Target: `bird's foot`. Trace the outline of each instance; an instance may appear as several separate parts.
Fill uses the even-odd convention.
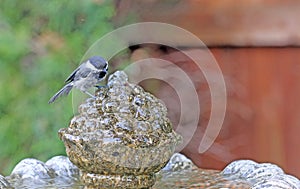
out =
[[[96,97],[88,92],[89,91],[84,91],[84,93],[95,99],[96,99]]]
[[[108,86],[106,85],[101,86],[99,85],[94,86],[98,89],[104,88],[108,88]]]

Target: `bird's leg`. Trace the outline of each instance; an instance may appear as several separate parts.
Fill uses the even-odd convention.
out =
[[[85,93],[95,99],[96,97],[88,92],[89,91],[82,91]]]
[[[108,86],[107,85],[99,86],[101,85],[96,85],[94,86],[98,89],[104,88],[108,88]]]

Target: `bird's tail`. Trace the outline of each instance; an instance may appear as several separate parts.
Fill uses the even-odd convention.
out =
[[[74,84],[70,83],[66,85],[53,96],[48,102],[49,104],[52,103],[58,98],[64,95],[68,95],[73,87],[73,85]]]

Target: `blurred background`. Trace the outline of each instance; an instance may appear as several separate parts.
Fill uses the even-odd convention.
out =
[[[14,165],[24,158],[31,157],[44,161],[55,155],[65,154],[65,149],[57,134],[59,128],[67,127],[73,115],[71,96],[63,99],[57,103],[49,105],[47,100],[61,88],[65,79],[79,64],[84,54],[93,43],[102,36],[113,29],[111,18],[116,12],[112,1],[76,1],[60,0],[46,1],[32,0],[28,1],[16,0],[0,0],[0,115],[0,174],[9,175]]]
[[[122,68],[130,62],[150,57],[161,58],[172,62],[185,70],[194,81],[200,96],[201,109],[200,122],[192,140],[182,152],[189,157],[201,168],[221,169],[230,162],[237,159],[253,159],[260,162],[272,162],[280,166],[288,173],[300,177],[300,118],[299,114],[300,110],[300,51],[298,47],[300,43],[300,2],[296,0],[281,1],[277,0],[239,1],[235,0],[221,1],[184,0],[148,0],[106,1],[102,0],[74,1],[61,0],[45,1],[32,0],[28,1],[0,0],[0,162],[0,174],[7,175],[18,161],[26,157],[33,157],[44,161],[55,155],[65,154],[64,146],[57,136],[58,128],[67,127],[73,114],[71,96],[49,106],[47,101],[62,85],[65,79],[78,65],[83,55],[94,42],[105,34],[114,29],[131,23],[147,21],[170,23],[186,29],[200,38],[208,47],[215,57],[223,72],[227,88],[228,102],[226,115],[223,127],[216,141],[208,151],[202,154],[198,153],[199,142],[206,127],[210,114],[210,91],[204,76],[190,59],[174,48],[153,44],[144,44],[132,46],[116,55],[110,62],[110,72]],[[165,83],[155,80],[140,83],[147,89],[163,100],[168,107],[171,120],[176,125],[180,111],[179,99],[173,89]],[[188,52],[202,54],[202,47],[178,35],[174,44]]]

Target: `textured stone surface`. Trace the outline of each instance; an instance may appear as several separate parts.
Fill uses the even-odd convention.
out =
[[[96,93],[96,99],[91,98],[79,106],[79,115],[75,116],[71,121],[70,126],[59,131],[60,138],[64,141],[67,153],[71,161],[83,171],[83,179],[85,183],[89,185],[92,180],[93,184],[100,183],[104,186],[119,187],[115,184],[121,180],[119,175],[123,175],[121,179],[127,188],[131,183],[133,188],[144,187],[148,180],[149,185],[153,185],[154,174],[164,167],[174,152],[176,144],[180,141],[181,137],[174,132],[170,120],[166,117],[167,110],[164,104],[150,93],[146,92],[139,86],[129,83],[127,76],[124,72],[117,71],[109,77],[107,87],[100,88]],[[131,180],[136,180],[136,182],[131,182]]]
[[[79,169],[73,164],[70,161],[68,157],[64,156],[55,156],[48,160],[45,164],[47,166],[51,169],[54,170],[55,174],[61,176],[70,177],[74,177],[74,178],[78,177],[79,173]]]
[[[66,185],[72,187],[77,184],[79,177],[80,172],[78,168],[73,164],[69,161],[68,157],[64,156],[56,156],[48,160],[46,163],[45,163],[36,159],[30,158],[24,159],[17,164],[13,170],[10,176],[6,177],[6,182],[2,183],[5,184],[1,187],[1,176],[0,179],[0,188],[11,188],[17,189],[36,188],[53,188],[53,186],[64,186]]]
[[[133,183],[142,187],[154,184],[153,189],[182,188],[203,188],[218,189],[222,188],[243,189],[253,188],[257,189],[264,188],[287,188],[296,189],[300,188],[300,181],[295,177],[286,174],[276,165],[268,163],[259,163],[249,160],[240,160],[232,162],[222,171],[202,169],[198,168],[187,158],[184,155],[176,153],[171,158],[167,165],[154,176],[152,175],[115,175],[114,178],[120,182],[113,182],[110,175],[102,175],[90,173],[81,173],[78,168],[69,161],[68,157],[60,156],[53,157],[45,163],[35,159],[25,159],[18,163],[10,176],[4,177],[0,175],[0,188],[28,189],[38,189],[43,188],[48,189],[61,188],[70,189],[107,188],[120,188],[125,187],[130,188]],[[112,183],[109,185],[99,185],[99,180],[104,182],[104,184],[110,184],[105,180],[109,178]],[[86,179],[87,183],[80,182],[78,179],[80,175]],[[157,180],[155,183],[155,176]]]
[[[267,163],[257,163],[251,160],[239,160],[231,163],[222,171],[222,174],[232,179],[232,180],[241,179],[248,181],[253,186],[251,187],[256,189],[265,188],[281,188],[300,189],[300,182],[297,178],[290,175],[285,174],[283,170],[275,164]]]
[[[31,158],[27,158],[18,163],[13,170],[11,174],[11,178],[22,179],[37,179],[35,180],[42,179],[48,179],[52,178],[56,176],[56,174],[54,170],[46,166],[44,162]]]

